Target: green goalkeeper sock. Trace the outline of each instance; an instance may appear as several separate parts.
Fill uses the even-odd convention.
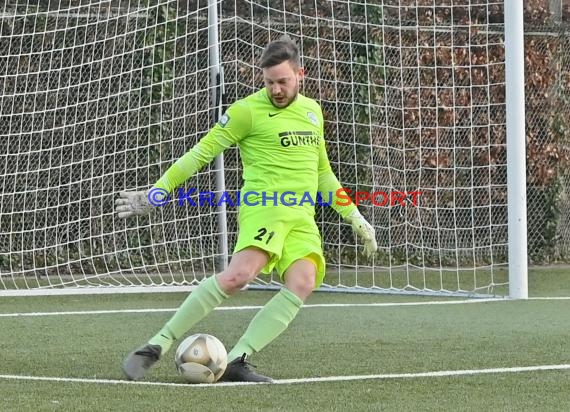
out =
[[[161,355],[164,355],[171,347],[174,341],[182,336],[192,327],[218,306],[228,297],[220,288],[215,276],[211,276],[197,287],[186,299],[172,317],[159,332],[159,333],[149,340],[150,344],[161,346]]]
[[[228,361],[231,361],[245,353],[249,356],[253,353],[259,351],[279,336],[288,326],[297,314],[303,303],[301,299],[289,290],[284,288],[275,296],[258,312],[249,325],[245,333],[240,339],[228,355]]]

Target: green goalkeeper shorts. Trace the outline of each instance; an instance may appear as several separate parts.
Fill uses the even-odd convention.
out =
[[[270,274],[274,268],[284,282],[283,275],[289,266],[297,260],[306,258],[314,263],[317,268],[316,288],[322,284],[325,274],[325,260],[323,254],[321,237],[313,216],[309,215],[306,211],[281,205],[273,206],[263,205],[253,206],[241,205],[239,211],[239,232],[234,254],[252,245],[269,253],[270,259],[267,265],[262,269],[263,273]]]

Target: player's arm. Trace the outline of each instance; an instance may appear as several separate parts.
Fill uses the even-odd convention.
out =
[[[209,163],[225,149],[237,143],[248,134],[251,128],[251,114],[249,108],[245,102],[239,101],[232,105],[213,128],[190,150],[169,167],[162,177],[147,191],[139,191],[121,192],[115,203],[118,217],[125,218],[130,216],[149,213],[153,207],[148,197],[153,196],[155,201],[161,200],[155,197],[161,195],[166,196]]]
[[[223,151],[229,147],[237,143],[250,132],[251,126],[251,115],[248,106],[241,101],[231,106],[214,127],[188,152],[175,162],[155,184],[154,188],[162,189],[169,193],[182,184],[209,163]]]
[[[326,149],[325,143],[323,138],[319,148],[319,180],[318,191],[325,196],[332,193],[331,205],[336,212],[347,222],[351,224],[354,233],[363,239],[364,243],[365,252],[367,256],[373,255],[377,249],[377,243],[375,237],[375,230],[360,213],[357,207],[351,202],[347,205],[346,200],[349,196],[341,185],[331,168]]]

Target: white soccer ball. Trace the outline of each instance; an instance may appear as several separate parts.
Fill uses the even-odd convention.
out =
[[[223,374],[227,366],[227,352],[222,342],[212,335],[202,333],[198,333],[190,336],[183,340],[179,345],[175,354],[175,362],[177,370],[188,383],[212,383],[217,381]]]

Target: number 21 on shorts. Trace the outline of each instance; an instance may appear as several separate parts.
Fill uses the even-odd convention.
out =
[[[272,231],[268,233],[267,229],[262,227],[258,229],[258,234],[253,238],[256,240],[261,242],[265,241],[265,244],[268,244],[270,240],[271,240],[275,233],[276,232]]]

